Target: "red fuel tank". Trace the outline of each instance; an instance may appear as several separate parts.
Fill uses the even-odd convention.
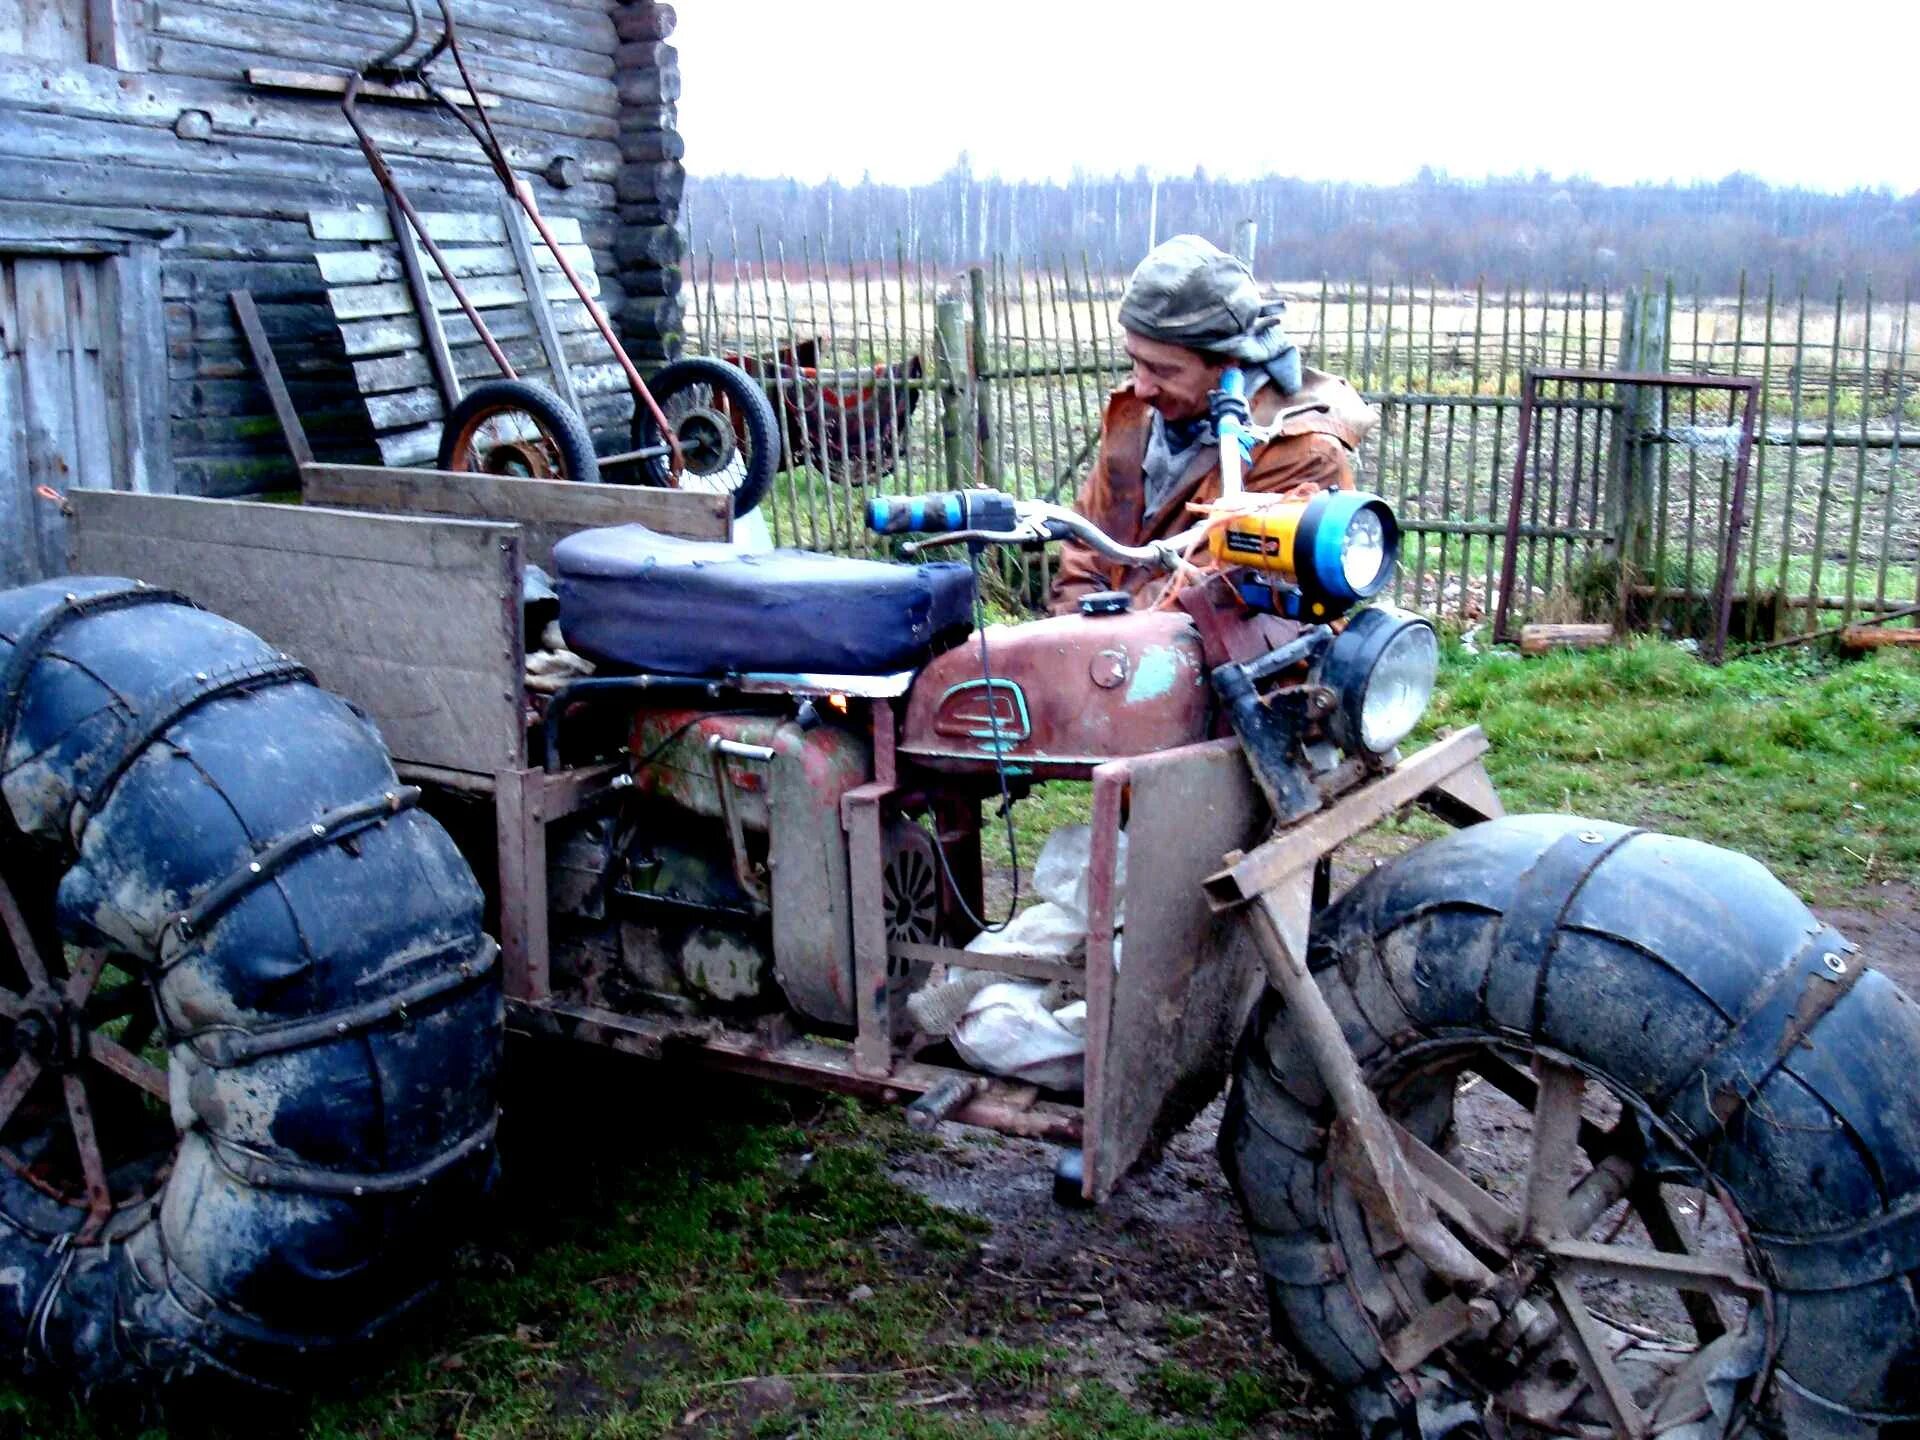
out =
[[[1081,767],[1207,739],[1211,701],[1197,630],[1185,614],[1137,611],[1108,616],[1072,615],[986,630],[984,667],[981,635],[935,658],[919,675],[910,694],[899,750],[916,763],[943,770],[993,769],[996,726],[1005,759],[1028,768]]]

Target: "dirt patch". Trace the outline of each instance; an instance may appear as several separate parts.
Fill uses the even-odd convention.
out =
[[[1229,1189],[1213,1153],[1223,1107],[1217,1100],[1151,1164],[1129,1175],[1107,1205],[1096,1211],[1063,1208],[1052,1199],[1055,1146],[942,1126],[937,1145],[896,1154],[892,1178],[934,1202],[990,1223],[962,1301],[968,1322],[1007,1344],[1044,1346],[1058,1352],[1055,1373],[1074,1383],[1098,1382],[1164,1410],[1178,1410],[1182,1377],[1256,1376],[1277,1408],[1245,1433],[1260,1436],[1291,1436],[1328,1429],[1331,1406],[1291,1355],[1271,1342],[1261,1282]]]

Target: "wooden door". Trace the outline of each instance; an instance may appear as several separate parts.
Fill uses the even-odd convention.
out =
[[[129,385],[125,335],[116,313],[125,290],[116,268],[128,263],[123,256],[0,255],[0,588],[66,571],[66,528],[60,501],[74,487],[150,489],[141,437],[130,422],[139,407],[127,400],[140,387]]]

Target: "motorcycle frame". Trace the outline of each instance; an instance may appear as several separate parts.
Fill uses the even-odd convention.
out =
[[[1189,957],[1137,947],[1116,973],[1113,872],[1123,818],[1157,782],[1204,778],[1189,802],[1197,824],[1235,795],[1247,815],[1262,814],[1238,739],[1226,738],[1071,769],[1093,788],[1092,930],[1088,946],[1089,1047],[1082,1104],[1041,1097],[1033,1087],[921,1061],[894,1046],[887,960],[966,960],[965,952],[887,944],[880,867],[884,821],[903,801],[954,792],[951,778],[918,767],[895,750],[896,694],[851,695],[874,736],[873,778],[844,796],[842,819],[852,862],[848,895],[821,899],[851,906],[860,1002],[851,1045],[799,1034],[784,1015],[747,1032],[706,1018],[606,1011],[553,988],[547,921],[547,827],[618,796],[625,762],[546,770],[527,766],[517,696],[524,665],[518,578],[524,559],[541,557],[555,507],[581,504],[576,485],[403,473],[383,486],[385,513],[104,492],[75,492],[72,531],[77,566],[175,588],[296,653],[330,685],[382,723],[402,775],[452,804],[489,804],[495,851],[468,850],[496,897],[511,1028],[899,1106],[934,1097],[919,1113],[1083,1150],[1082,1196],[1103,1201],[1145,1146],[1147,1126],[1179,1077],[1181,1033],[1153,1029]],[[1191,898],[1199,913],[1246,914],[1267,975],[1301,1015],[1319,1014],[1323,1070],[1346,1123],[1376,1137],[1391,1133],[1369,1091],[1350,1085],[1359,1068],[1304,966],[1304,940],[1313,910],[1325,901],[1325,861],[1337,848],[1400,809],[1418,803],[1454,825],[1502,813],[1482,763],[1487,741],[1477,728],[1454,734],[1383,769],[1348,761],[1317,781],[1318,810],[1245,849],[1194,853]],[[471,680],[474,697],[509,695],[497,719],[464,724],[457,746],[441,732],[407,726],[418,697],[380,688],[391,667],[365,665],[364,636],[382,632],[393,654],[432,650],[494,657]],[[727,524],[710,495],[640,490],[614,497],[666,531]],[[476,598],[418,615],[393,607],[394,556],[449,556],[432,576],[436,593]],[[1357,1147],[1355,1189],[1394,1191],[1395,1172],[1375,1148]],[[490,521],[443,519],[446,482],[471,489]],[[996,968],[1052,979],[1058,961],[995,960]],[[1398,1203],[1410,1245],[1422,1233],[1419,1195]],[[319,604],[284,604],[289,564]],[[281,583],[261,582],[262,563]],[[807,677],[781,677],[791,691]]]

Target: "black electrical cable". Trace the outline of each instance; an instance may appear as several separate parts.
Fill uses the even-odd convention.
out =
[[[988,924],[975,914],[953,876],[937,823],[930,827],[942,873],[948,888],[968,921],[983,933],[1002,933],[1018,913],[1020,898],[1020,861],[999,721],[994,703],[993,683],[981,595],[980,544],[975,542],[969,545],[969,559],[974,581],[974,625],[980,640],[983,679],[986,695],[988,723],[991,732],[997,776],[1013,874],[1013,890],[1007,914],[996,923]]]

